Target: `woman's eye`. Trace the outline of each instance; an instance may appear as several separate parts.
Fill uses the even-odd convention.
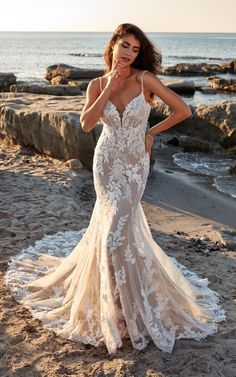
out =
[[[128,48],[128,45],[124,44],[122,44],[123,49],[124,48]],[[134,53],[138,53],[140,51],[138,50],[133,50]]]

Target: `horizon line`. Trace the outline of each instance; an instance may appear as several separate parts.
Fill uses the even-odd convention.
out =
[[[66,31],[58,30],[0,30],[0,33],[48,33],[113,33],[113,31],[96,31],[88,30],[72,31],[64,30]],[[190,33],[194,34],[197,33],[201,33],[208,34],[212,33],[225,34],[236,34],[236,31],[229,32],[213,31],[162,31],[158,30],[160,31],[144,31],[144,33]]]

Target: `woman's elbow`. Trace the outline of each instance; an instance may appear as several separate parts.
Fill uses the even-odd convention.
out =
[[[87,133],[89,133],[91,130],[91,128],[87,125],[83,123],[81,123],[82,130]]]
[[[186,105],[185,110],[184,108],[182,115],[183,113],[183,120],[184,120],[192,116],[192,111],[190,106],[188,105]]]
[[[86,120],[86,116],[85,118],[82,114],[80,117],[80,123],[83,130],[83,131],[87,133],[91,131],[91,128]]]
[[[97,125],[95,124],[96,125],[91,125],[91,123],[89,123],[81,121],[80,123],[82,128],[84,132],[88,133],[92,131],[92,129]]]

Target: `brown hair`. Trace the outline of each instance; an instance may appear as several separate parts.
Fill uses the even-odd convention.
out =
[[[134,35],[136,39],[140,41],[140,49],[138,54],[135,60],[131,65],[131,67],[142,70],[147,70],[155,74],[158,72],[161,67],[162,60],[162,56],[159,50],[155,47],[142,30],[135,25],[127,23],[123,23],[118,26],[112,35],[105,49],[103,56],[106,64],[105,73],[107,73],[111,70],[112,64],[112,57],[113,51],[112,49],[114,45],[118,40],[126,35],[130,34]],[[153,93],[149,96],[153,99],[154,95]]]

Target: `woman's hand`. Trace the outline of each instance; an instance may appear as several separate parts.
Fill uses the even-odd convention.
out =
[[[149,133],[147,133],[145,137],[145,151],[149,153],[149,155],[151,155],[151,151],[153,143],[154,137]]]
[[[114,91],[118,88],[119,88],[121,82],[127,74],[129,72],[128,65],[129,67],[129,63],[122,63],[117,60],[116,60],[112,69],[108,74],[107,77],[107,81],[106,88],[108,88],[113,91]]]

